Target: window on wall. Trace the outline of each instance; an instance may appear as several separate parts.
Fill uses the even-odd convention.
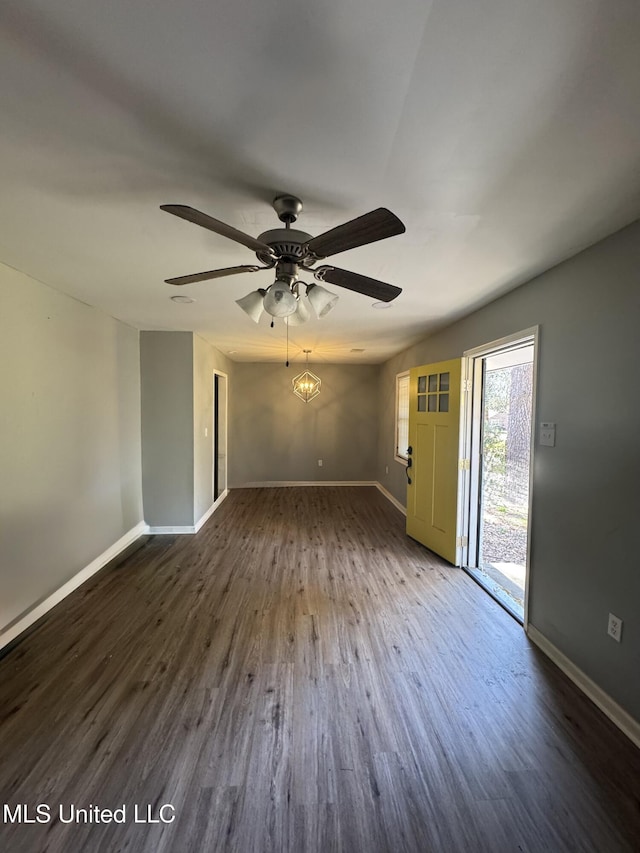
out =
[[[399,461],[407,463],[408,459],[407,451],[409,440],[409,371],[396,375],[396,413],[395,436],[395,458]]]

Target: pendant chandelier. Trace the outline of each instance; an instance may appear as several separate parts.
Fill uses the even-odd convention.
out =
[[[321,386],[321,379],[308,369],[308,357],[311,350],[305,349],[304,351],[306,358],[305,370],[292,379],[293,393],[300,398],[303,402],[307,403],[319,395]]]

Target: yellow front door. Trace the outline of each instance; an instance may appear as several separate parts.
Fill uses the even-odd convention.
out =
[[[407,534],[455,565],[459,565],[458,523],[458,494],[462,359],[447,361],[413,368],[410,372],[409,440],[412,464],[408,471],[411,482],[407,488]]]

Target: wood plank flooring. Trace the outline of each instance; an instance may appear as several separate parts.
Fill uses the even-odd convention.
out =
[[[51,807],[51,821],[41,823],[0,822],[0,849],[15,853],[97,851],[191,851],[376,853],[382,851],[498,853],[520,851],[619,853],[640,850],[640,752],[528,642],[520,627],[464,573],[448,566],[404,535],[404,517],[373,488],[300,488],[234,490],[197,536],[155,537],[117,568],[103,571],[57,607],[36,630],[0,661],[0,806],[25,804],[32,818],[39,803]],[[71,808],[126,809],[124,823],[63,823],[58,815],[69,819]],[[164,803],[176,809],[173,823],[134,823],[134,815],[158,818]]]

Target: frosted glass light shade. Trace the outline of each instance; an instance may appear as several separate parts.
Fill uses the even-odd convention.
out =
[[[310,284],[307,290],[307,296],[318,318],[325,317],[337,302],[339,297],[318,284]]]
[[[287,317],[287,323],[291,326],[301,325],[309,320],[311,315],[307,299],[301,295],[297,301],[296,311]]]
[[[249,293],[244,297],[236,301],[236,304],[256,323],[258,323],[263,312],[263,303],[265,291],[263,290],[259,290]]]
[[[268,290],[264,299],[263,308],[271,315],[275,317],[286,317],[291,315],[296,311],[297,305],[297,301],[288,284],[277,280]]]

